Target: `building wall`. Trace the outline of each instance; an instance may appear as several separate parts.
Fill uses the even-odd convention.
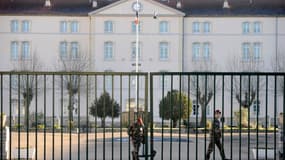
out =
[[[35,54],[39,60],[43,65],[43,70],[55,70],[58,64],[59,56],[59,45],[61,41],[74,42],[79,42],[80,51],[88,54],[89,50],[89,35],[89,19],[86,17],[59,16],[16,16],[10,15],[12,16],[0,16],[1,25],[0,29],[1,37],[0,41],[1,41],[1,59],[4,62],[0,64],[1,70],[6,71],[13,70],[13,66],[12,64],[14,60],[11,59],[11,42],[16,41],[20,43],[24,41],[30,42],[30,51],[31,55]],[[78,21],[79,25],[78,33],[71,33],[69,25],[66,33],[60,33],[60,21],[67,21],[70,26],[70,21]],[[21,32],[21,21],[26,20],[30,21],[30,31],[26,33]],[[11,20],[18,20],[19,24],[19,32],[11,32]]]
[[[172,10],[168,10],[160,5],[157,8],[159,15],[156,20],[152,18],[154,9],[150,9],[157,4],[145,1],[144,10],[140,15],[140,20],[142,24],[142,29],[140,35],[140,41],[142,45],[142,56],[139,61],[140,65],[139,70],[142,72],[158,72],[162,71],[173,72],[186,72],[207,70],[214,71],[231,71],[232,66],[241,71],[240,68],[233,66],[233,61],[237,62],[239,66],[245,64],[240,59],[242,55],[242,44],[246,42],[252,44],[258,41],[261,45],[261,57],[258,61],[261,67],[260,71],[273,71],[274,61],[278,60],[277,53],[283,53],[285,38],[285,17],[257,17],[253,16],[243,17],[184,17]],[[131,24],[134,20],[134,13],[131,9],[131,3],[126,3],[113,8],[108,8],[104,11],[84,16],[50,16],[44,15],[38,16],[0,15],[0,52],[1,56],[0,71],[12,71],[17,62],[11,59],[11,42],[14,41],[20,42],[27,41],[31,43],[31,53],[35,53],[43,67],[41,70],[49,71],[58,70],[57,66],[59,59],[59,45],[62,41],[79,43],[80,51],[89,55],[90,71],[102,72],[106,71],[123,72],[135,72],[135,60],[131,58],[131,43],[135,41],[135,33],[132,32]],[[206,61],[202,59],[193,60],[193,42],[201,43],[210,43],[210,59]],[[27,34],[20,31],[16,33],[11,32],[11,20],[29,20],[31,23],[31,29]],[[257,21],[261,23],[261,33],[254,34],[251,27],[249,34],[242,34],[242,22],[248,22],[251,24]],[[210,22],[210,33],[193,33],[193,22]],[[168,42],[169,46],[169,58],[166,60],[159,60],[159,42]],[[104,60],[104,42],[110,41],[114,43],[113,50],[114,56],[112,60]],[[129,97],[127,89],[124,89],[122,106],[127,110],[128,98],[135,98],[134,87],[132,86],[132,92]],[[108,20],[114,23],[114,29],[113,33],[104,33],[104,22]],[[159,23],[166,20],[169,24],[169,33],[159,33]],[[161,79],[157,78],[154,82],[156,88],[154,97],[162,97],[161,90]],[[76,33],[70,33],[70,21],[78,21],[80,30]],[[68,21],[68,33],[60,33],[60,21]],[[114,81],[117,90],[114,95],[118,101],[120,98],[119,85],[119,81]],[[159,120],[158,113],[159,100],[154,102],[156,116],[154,120]],[[221,94],[219,94],[215,106],[221,108],[222,103],[221,98]],[[179,89],[177,83],[179,79],[176,77],[173,82],[175,82],[174,88]],[[145,92],[141,91],[140,98],[144,98]],[[213,111],[214,102],[211,102],[211,114]],[[226,105],[230,105],[230,98],[227,98]],[[230,114],[228,106],[225,113]],[[234,101],[234,107],[237,108],[238,104]],[[271,96],[270,105],[274,104]],[[128,86],[128,83],[124,83],[123,86]],[[277,103],[282,105],[282,100]],[[144,90],[144,84],[140,88]],[[265,110],[261,110],[264,115]],[[86,109],[81,112],[85,113]],[[102,85],[100,90],[103,90]]]

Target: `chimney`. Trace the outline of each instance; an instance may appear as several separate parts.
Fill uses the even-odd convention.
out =
[[[225,9],[229,9],[230,7],[229,2],[228,4],[228,0],[224,0],[223,7]]]
[[[93,0],[92,3],[92,7],[95,8],[98,6],[97,0]]]
[[[176,9],[177,8],[181,9],[182,5],[180,0],[178,0],[176,5]]]
[[[51,1],[49,0],[45,0],[44,8],[45,7],[51,7]]]

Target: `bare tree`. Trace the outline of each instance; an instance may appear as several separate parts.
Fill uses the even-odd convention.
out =
[[[215,89],[216,89],[217,92],[217,86],[215,86],[215,82],[216,84],[218,83],[214,80],[214,76],[210,75],[199,75],[195,76],[192,76],[190,80],[191,92],[191,93],[198,104],[199,104],[201,108],[201,112],[200,127],[205,127],[206,123],[206,117],[207,107],[209,107],[209,104],[213,98]],[[203,61],[195,66],[195,70],[201,72],[209,72],[213,71],[216,68],[214,64],[210,61]]]
[[[263,81],[263,79],[253,73],[257,73],[261,70],[262,70],[263,62],[262,60],[253,58],[253,57],[250,58],[245,60],[235,56],[233,57],[228,62],[228,68],[233,72],[243,72],[252,73],[254,74],[252,74],[237,76],[233,76],[233,81],[229,86],[230,90],[234,93],[233,94],[234,97],[242,108],[238,111],[235,112],[235,116],[239,124],[243,127],[248,127],[248,113],[249,109],[257,98],[257,94],[259,94]]]
[[[12,88],[14,92],[17,96],[19,94],[22,96],[24,104],[24,126],[26,129],[28,125],[29,127],[29,117],[28,119],[30,105],[34,97],[36,90],[40,88],[39,86],[36,86],[36,81],[39,81],[39,77],[34,74],[29,74],[29,72],[31,72],[40,71],[42,67],[35,53],[30,57],[32,58],[23,58],[23,57],[14,63],[14,71],[18,72],[18,74],[14,75],[12,75],[13,80],[11,80],[18,83],[13,83]]]
[[[234,95],[236,99],[240,105],[241,106],[245,108],[249,108],[253,103],[256,98],[257,94],[258,86],[259,88],[261,83],[261,79],[259,79],[259,83],[257,83],[258,80],[258,76],[254,75],[247,75],[245,76],[235,76],[233,79],[233,89]],[[230,61],[229,59],[229,67],[232,73],[233,72],[242,72],[255,73],[259,72],[262,68],[262,64],[264,64],[259,59],[255,59],[243,60],[239,58],[234,56]]]
[[[285,54],[280,51],[280,53],[279,51],[276,58],[277,59],[271,62],[273,62],[272,65],[273,66],[275,71],[278,72],[285,72]],[[279,81],[278,85],[279,91],[280,94],[284,95],[284,78],[282,77],[280,77],[278,83]]]
[[[89,68],[89,59],[87,55],[81,52],[77,53],[67,57],[61,57],[57,66],[57,70],[62,71],[68,73],[64,75],[63,76],[63,86],[66,90],[68,94],[68,118],[70,123],[74,122],[73,121],[73,111],[77,112],[77,108],[75,108],[76,100],[76,95],[79,92],[80,88],[83,88],[84,84],[83,76],[79,73],[82,72],[87,71]]]

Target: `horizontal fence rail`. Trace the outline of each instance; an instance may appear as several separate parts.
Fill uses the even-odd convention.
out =
[[[107,72],[0,72],[1,138],[1,159],[111,159],[132,160],[133,140],[128,134],[129,127],[141,116],[144,122],[144,142],[140,147],[138,159],[190,159],[203,160],[208,158],[209,145],[214,139],[220,142],[224,149],[225,156],[230,159],[246,160],[253,159],[284,159],[284,137],[285,83],[285,73],[258,73],[188,72],[165,72],[151,73]],[[218,120],[220,136],[213,132],[216,127],[215,114],[216,109],[221,112],[221,116]],[[218,147],[212,147],[213,151],[210,155],[210,159],[222,159]]]

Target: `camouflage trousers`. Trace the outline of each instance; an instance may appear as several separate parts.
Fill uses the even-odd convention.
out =
[[[223,146],[220,140],[220,138],[216,137],[211,137],[207,152],[206,157],[207,160],[211,159],[210,158],[210,155],[213,151],[215,147],[216,144],[220,152],[220,154],[223,160],[225,159],[225,155]]]
[[[133,141],[133,149],[132,154],[133,160],[139,160],[138,155],[139,157],[139,150],[141,143],[136,141]]]

